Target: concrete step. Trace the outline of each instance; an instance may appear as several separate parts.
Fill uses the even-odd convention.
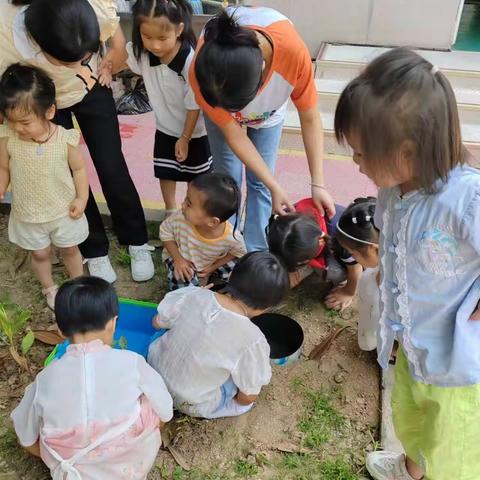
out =
[[[315,75],[319,101],[319,109],[321,113],[325,131],[325,151],[329,153],[346,155],[350,154],[349,150],[337,144],[334,138],[333,129],[334,113],[339,96],[343,89],[350,80],[359,74],[368,62],[389,49],[385,48],[327,44],[322,50],[316,62]],[[422,50],[418,52],[440,68],[447,77],[451,83],[456,95],[464,142],[480,161],[480,54],[473,52],[442,52]],[[294,106],[289,103],[285,125],[285,130],[290,133],[300,133],[300,122]]]

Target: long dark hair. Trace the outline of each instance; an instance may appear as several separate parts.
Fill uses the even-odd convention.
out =
[[[231,14],[223,11],[207,23],[204,34],[205,43],[199,50],[195,63],[195,73],[202,95],[208,104],[214,107],[220,107],[229,111],[239,111],[246,107],[255,97],[261,85],[263,68],[263,58],[258,39],[254,31],[248,28],[238,25],[234,17],[235,13]]]
[[[193,10],[189,2],[185,0],[137,0],[132,8],[133,20],[132,41],[134,54],[138,60],[144,51],[145,51],[140,32],[140,27],[144,18],[167,17],[170,22],[175,25],[184,24],[184,28],[180,38],[181,41],[185,41],[195,49],[197,42],[192,23]]]
[[[62,62],[71,63],[81,61],[87,54],[98,52],[100,45],[100,30],[97,17],[94,10],[87,0],[12,0],[13,5],[28,5],[25,14],[25,25],[28,32],[43,51],[52,57]]]
[[[357,134],[365,161],[369,170],[394,174],[398,167],[399,158],[398,154],[404,142],[410,142],[414,148],[413,156],[417,161],[412,165],[414,176],[429,194],[435,190],[435,182],[439,179],[446,181],[450,172],[455,166],[464,162],[465,152],[462,143],[458,111],[454,93],[445,75],[424,58],[409,49],[397,48],[383,54],[371,62],[361,74],[350,82],[341,94],[335,113],[335,134],[338,142],[345,142],[346,135]]]

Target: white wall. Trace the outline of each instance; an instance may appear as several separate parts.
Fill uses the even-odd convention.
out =
[[[406,46],[435,49],[449,49],[454,42],[458,28],[458,24],[464,0],[244,0],[245,4],[272,7],[287,15],[295,24],[310,49],[312,56],[316,56],[321,42],[395,46]]]

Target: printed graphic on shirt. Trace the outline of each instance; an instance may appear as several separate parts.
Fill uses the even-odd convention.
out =
[[[262,124],[270,118],[275,114],[277,110],[275,108],[274,110],[260,114],[251,113],[246,116],[243,115],[241,111],[232,113],[232,117],[241,125],[248,125],[250,126]]]
[[[448,228],[434,227],[434,228],[423,231],[420,237],[419,246],[419,259],[426,271],[436,275],[448,278],[461,273],[456,266],[461,265],[463,261],[459,254],[458,242],[454,235],[452,230]]]

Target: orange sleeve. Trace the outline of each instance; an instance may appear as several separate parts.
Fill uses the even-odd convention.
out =
[[[299,111],[305,111],[317,106],[317,94],[313,71],[312,63],[308,49],[299,36],[298,48],[296,53],[298,61],[297,77],[291,97],[293,102]]]
[[[204,43],[202,38],[201,38],[190,67],[189,74],[189,78],[190,84],[195,96],[195,99],[201,110],[207,115],[210,120],[220,127],[224,127],[234,120],[229,112],[221,108],[210,106],[206,101],[201,93],[195,72],[195,65],[197,56]]]

